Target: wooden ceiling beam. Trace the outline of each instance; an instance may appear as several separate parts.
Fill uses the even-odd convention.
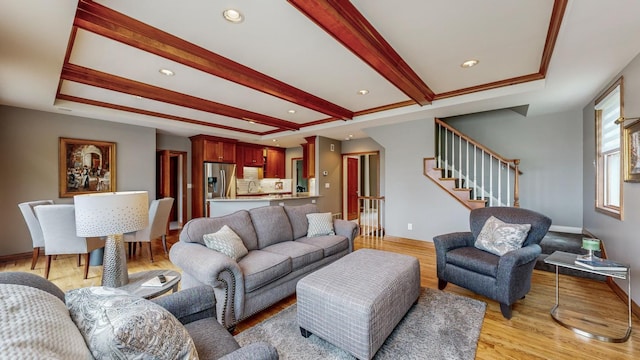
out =
[[[217,114],[246,121],[254,121],[261,124],[271,126],[285,130],[299,130],[301,126],[295,123],[261,114],[233,107],[204,99],[131,80],[73,64],[65,64],[62,70],[61,79],[80,83],[110,90],[142,97],[175,105]]]
[[[346,47],[418,104],[423,105],[430,104],[434,97],[434,93],[411,68],[382,36],[348,0],[287,0],[291,4]]]
[[[290,102],[309,109],[345,120],[353,119],[353,112],[347,109],[299,89],[191,43],[94,2],[85,0],[80,0],[74,22],[77,27],[140,49],[199,70]]]
[[[239,132],[255,135],[263,135],[262,132],[253,131],[235,127],[198,120],[162,113],[136,108],[84,98],[60,93],[57,95],[57,99],[75,102],[100,107],[144,115],[161,118],[187,123],[191,124],[204,126]]]

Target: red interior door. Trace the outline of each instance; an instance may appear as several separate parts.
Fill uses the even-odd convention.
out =
[[[359,185],[358,176],[358,158],[347,158],[347,220],[352,220],[357,219],[358,215],[358,183]]]

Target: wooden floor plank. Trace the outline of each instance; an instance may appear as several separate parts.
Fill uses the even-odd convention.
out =
[[[592,359],[640,359],[640,333],[634,330],[629,341],[619,344],[607,343],[580,336],[556,323],[549,313],[555,301],[555,273],[534,270],[531,291],[525,298],[514,305],[512,320],[507,320],[502,317],[499,306],[496,302],[449,283],[445,291],[487,302],[487,309],[480,336],[476,359],[554,359],[563,360]],[[588,316],[625,324],[627,317],[626,304],[617,297],[606,283],[568,276],[560,275],[561,293],[561,304],[566,307],[567,312],[591,314]],[[360,237],[355,241],[355,249],[371,248],[411,255],[419,258],[421,271],[421,286],[437,288],[435,251],[432,243],[407,239],[387,237],[383,240]],[[50,279],[64,290],[100,284],[101,266],[91,266],[88,280],[83,280],[82,267],[76,267],[75,256],[60,256],[52,262]],[[130,272],[160,269],[171,269],[180,271],[163,252],[160,240],[153,245],[154,263],[150,263],[146,247],[128,262]],[[266,310],[238,324],[236,334],[272,316],[296,301],[293,295]],[[24,271],[44,275],[45,258],[41,256],[34,271],[30,270],[30,258],[0,263],[0,271]],[[168,243],[173,244],[177,239],[177,230],[168,237]],[[640,321],[634,316],[633,327],[640,330]]]

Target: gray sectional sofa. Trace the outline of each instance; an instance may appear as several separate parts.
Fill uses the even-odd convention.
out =
[[[114,353],[110,350],[112,358],[116,358],[115,348],[119,354],[125,351],[132,357],[137,355],[141,358],[158,358],[158,348],[171,352],[173,346],[184,346],[184,339],[177,336],[159,341],[159,330],[139,332],[135,329],[149,329],[139,323],[140,318],[126,320],[113,311],[109,312],[109,317],[113,322],[102,321],[103,326],[89,334],[82,335],[65,304],[69,293],[65,293],[53,283],[35,274],[20,272],[0,272],[0,333],[4,334],[0,340],[0,359],[90,359],[96,356],[95,349],[90,350],[100,337],[103,343],[108,341]],[[258,342],[241,347],[229,332],[216,321],[213,292],[210,286],[201,286],[150,300],[139,299],[144,303],[155,303],[173,315],[190,336],[200,359],[249,360],[277,360],[279,356],[276,349],[268,343]],[[94,309],[87,300],[81,308],[88,313],[108,313],[106,309]],[[122,324],[135,321],[136,326],[121,331],[121,338],[113,333],[115,328],[122,328]],[[158,319],[152,315],[158,312],[151,310],[142,313],[154,320]],[[116,307],[124,300],[114,298],[110,304]],[[166,352],[162,352],[167,358],[171,355]],[[148,352],[141,353],[146,347]],[[142,304],[136,303],[136,309]]]
[[[258,312],[295,293],[297,281],[311,272],[328,264],[353,251],[353,241],[359,230],[357,224],[345,220],[333,219],[335,235],[307,237],[308,223],[307,214],[319,212],[314,204],[299,206],[269,206],[239,211],[229,215],[213,218],[198,218],[190,220],[182,229],[179,242],[173,245],[170,251],[170,258],[173,263],[182,269],[182,288],[184,289],[205,284],[213,287],[216,299],[218,321],[230,330],[237,322]],[[229,226],[240,238],[249,252],[237,262],[230,257],[206,247],[202,236],[218,231],[225,225]]]

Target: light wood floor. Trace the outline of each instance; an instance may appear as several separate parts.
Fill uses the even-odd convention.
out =
[[[482,359],[636,359],[640,358],[640,330],[634,330],[629,341],[619,344],[607,343],[577,335],[553,321],[548,312],[555,303],[555,274],[534,270],[532,290],[525,298],[514,305],[512,320],[503,319],[498,303],[453,285],[449,284],[445,291],[478,299],[488,304],[479,341],[476,359]],[[627,317],[626,304],[613,293],[606,283],[560,275],[560,293],[561,303],[568,314],[587,314],[587,316],[578,316],[578,320],[587,325],[614,324],[618,326],[609,326],[607,331],[620,334],[625,326]],[[372,248],[407,254],[417,257],[420,261],[422,286],[437,288],[435,251],[432,243],[405,239],[387,237],[384,241],[359,237],[356,241],[356,248]],[[76,258],[72,256],[62,256],[52,262],[50,279],[64,290],[100,284],[101,266],[90,267],[88,280],[82,280],[82,267],[75,267]],[[170,262],[158,241],[154,246],[154,263],[150,263],[146,249],[129,260],[129,272],[157,269],[178,269]],[[296,301],[294,295],[259,314],[240,323],[235,332],[240,332],[273,315]],[[35,270],[29,270],[30,259],[0,263],[0,271],[25,271],[43,275],[45,259],[41,256]],[[167,238],[170,245],[177,240],[177,231]],[[633,328],[639,329],[640,321],[634,317]]]

